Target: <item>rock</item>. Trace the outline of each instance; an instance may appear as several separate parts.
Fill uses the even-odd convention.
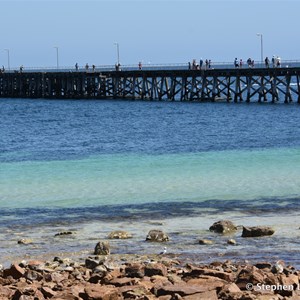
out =
[[[273,235],[275,231],[271,227],[263,226],[256,226],[254,227],[243,227],[242,237],[255,237],[268,236]]]
[[[229,239],[228,241],[227,239],[227,244],[232,245],[236,245],[236,241],[233,239]]]
[[[48,287],[43,287],[42,286],[41,291],[43,294],[45,298],[51,298],[55,296],[56,294],[57,293],[50,288]]]
[[[63,232],[59,232],[55,234],[55,238],[57,236],[65,236],[74,234],[74,232],[70,231],[61,231]]]
[[[191,285],[184,283],[177,283],[179,284],[173,284],[157,287],[155,293],[157,297],[170,294],[178,294],[181,296],[193,295],[193,294],[205,292],[210,290],[211,288],[208,286],[201,285],[199,286],[195,285]]]
[[[145,276],[149,276],[150,277],[155,275],[166,276],[168,272],[166,267],[162,264],[158,263],[150,263],[145,266]]]
[[[224,280],[228,282],[230,282],[234,280],[234,274],[232,273],[221,271],[209,268],[201,268],[193,267],[191,271],[183,274],[183,278],[189,278],[187,279],[194,278],[201,276],[201,275],[210,276],[216,277]]]
[[[271,271],[274,273],[283,273],[285,265],[286,264],[282,261],[280,260],[278,261],[272,266]]]
[[[21,267],[17,264],[13,264],[9,269],[5,269],[3,272],[4,279],[5,278],[9,277],[7,276],[11,276],[15,279],[18,279],[24,275],[25,273],[25,269]]]
[[[237,276],[237,279],[235,283],[236,283],[238,287],[242,290],[246,290],[246,287],[247,283],[251,283],[251,284],[255,285],[258,283],[263,283],[264,281],[264,276],[265,278],[263,271],[259,269],[254,266],[247,266],[241,270]]]
[[[211,287],[213,289],[220,289],[226,284],[228,284],[228,282],[222,279],[212,276],[207,276],[203,275],[199,278],[193,278],[188,280],[187,283],[193,285],[198,285],[198,286],[202,285]]]
[[[125,270],[125,274],[127,277],[131,277],[142,278],[145,276],[145,267],[142,265],[138,263],[134,263],[136,264],[133,264],[126,266]]]
[[[182,299],[187,300],[218,300],[218,297],[216,291],[207,291],[202,293],[198,293],[191,295],[186,296]]]
[[[256,263],[255,266],[256,267],[259,269],[270,269],[272,268],[272,264],[267,262],[262,262],[260,263]]]
[[[27,244],[32,244],[33,242],[33,240],[29,239],[20,239],[22,240],[18,240],[18,244],[29,245]]]
[[[159,230],[150,230],[146,238],[146,241],[161,242],[169,241],[169,238],[163,231]]]
[[[234,232],[238,229],[237,228],[231,221],[227,220],[222,220],[217,222],[216,222],[208,229],[211,231],[218,233],[225,234]]]
[[[204,239],[200,239],[199,242],[200,245],[212,245],[214,242],[212,240]]]
[[[109,255],[110,253],[110,246],[108,242],[99,241],[96,245],[95,247],[94,254],[97,255]]]
[[[132,235],[129,233],[128,232],[119,230],[120,231],[115,231],[111,232],[108,236],[109,239],[125,239],[132,238]]]
[[[15,292],[15,291],[11,289],[7,286],[4,286],[0,285],[0,299],[12,299],[12,297]]]
[[[100,261],[96,259],[88,258],[86,258],[85,263],[86,268],[93,269],[97,267],[100,263]]]
[[[103,286],[96,284],[89,284],[84,288],[85,295],[80,294],[79,296],[84,299],[106,300],[118,300],[121,298],[118,292],[117,288],[107,287],[108,286]]]
[[[43,279],[43,276],[39,273],[33,270],[30,270],[30,269],[26,271],[24,275],[24,276],[27,280],[34,281],[39,281]]]

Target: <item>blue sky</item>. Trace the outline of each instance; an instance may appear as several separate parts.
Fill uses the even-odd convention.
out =
[[[233,61],[235,57],[245,59],[249,57],[260,61],[260,38],[255,33],[263,33],[264,56],[279,55],[283,60],[292,59],[300,59],[300,41],[297,33],[299,20],[300,0],[239,0],[234,1],[194,0],[155,0],[120,1],[114,0],[68,0],[56,1],[38,0],[34,1],[20,0],[0,0],[0,8],[1,14],[0,65],[7,65],[7,52],[3,49],[9,49],[11,67],[19,67],[22,63],[25,67],[56,66],[56,51],[55,46],[59,47],[59,66],[73,66],[77,61],[79,65],[89,64],[102,65],[114,64],[118,60],[115,42],[119,43],[121,64],[137,64],[140,60],[144,63],[185,63],[193,59],[209,58],[214,62]]]

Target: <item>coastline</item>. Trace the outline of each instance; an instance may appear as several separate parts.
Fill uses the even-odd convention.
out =
[[[284,262],[280,261],[275,264],[265,261],[255,264],[245,263],[237,263],[230,261],[216,261],[210,264],[197,264],[174,258],[173,255],[89,255],[79,260],[56,257],[49,261],[32,260],[15,263],[0,272],[0,299],[86,299],[111,300],[134,299],[139,300],[143,299],[150,300],[158,299],[163,300],[219,300],[257,299],[261,300],[299,299],[300,295],[299,288],[300,271],[291,266],[286,266]]]
[[[299,268],[299,254],[297,240],[300,233],[297,223],[298,216],[297,211],[293,212],[289,211],[288,219],[284,211],[275,213],[255,212],[246,213],[246,211],[234,212],[221,212],[212,211],[211,214],[205,214],[170,217],[163,219],[135,219],[94,221],[90,222],[50,224],[42,226],[16,227],[10,227],[0,234],[1,242],[0,263],[6,267],[14,261],[22,259],[49,259],[55,256],[68,256],[76,258],[91,254],[95,244],[100,240],[110,241],[112,255],[140,255],[159,254],[166,245],[168,253],[176,255],[187,262],[198,263],[210,263],[216,260],[248,261],[254,263],[263,260],[267,260],[273,263],[281,259]],[[242,237],[242,226],[271,226],[275,231],[274,235],[247,239]],[[210,231],[209,227],[215,222],[223,219],[231,220],[238,226],[236,231],[223,235]],[[148,232],[154,229],[161,230],[169,236],[169,240],[163,243],[150,243],[145,240]],[[117,230],[125,230],[133,236],[127,239],[108,239],[109,233]],[[198,242],[203,239],[207,239],[213,242],[209,245],[202,245]],[[226,242],[230,239],[234,239],[237,244],[231,245]],[[70,234],[59,235],[59,233],[69,232]],[[18,242],[25,239],[24,243]]]

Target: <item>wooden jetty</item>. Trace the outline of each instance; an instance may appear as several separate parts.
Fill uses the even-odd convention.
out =
[[[273,68],[264,68],[211,69],[203,70],[174,70],[170,69],[160,70],[151,70],[93,71],[46,72],[8,72],[0,73],[0,98],[42,98],[65,99],[121,99],[175,101],[217,101],[238,102],[242,101],[249,102],[253,101],[264,102],[283,102],[288,103],[292,101],[300,102],[300,86],[299,81],[300,67]]]

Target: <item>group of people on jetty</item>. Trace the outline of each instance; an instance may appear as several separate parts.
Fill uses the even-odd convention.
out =
[[[191,70],[202,70],[211,69],[212,63],[211,59],[206,59],[205,61],[201,58],[198,63],[195,58],[191,61],[193,62],[188,62],[188,69]],[[269,68],[271,63],[273,68],[280,68],[281,66],[281,58],[278,56],[273,55],[272,59],[270,60],[267,56],[264,60],[264,64],[266,68]],[[242,68],[244,64],[244,63],[243,59],[238,60],[236,57],[233,64],[235,68]],[[250,68],[254,68],[255,64],[255,62],[252,58],[248,58],[246,62],[248,67]]]
[[[273,69],[274,68],[280,68],[281,66],[281,58],[278,56],[273,55],[272,59],[271,60]],[[234,63],[234,67],[237,68],[242,68],[243,66],[243,61],[244,60],[240,59],[239,62],[237,58],[235,58]],[[250,58],[247,59],[247,64],[249,68],[253,68],[254,66],[254,60]],[[270,67],[270,60],[267,55],[267,57],[264,60],[265,67],[268,68]]]
[[[211,59],[207,59],[205,60],[205,64],[204,66],[204,62],[202,58],[201,58],[199,62],[199,65],[196,61],[196,59],[193,59],[192,63],[190,62],[188,62],[188,69],[191,70],[202,70],[203,68],[208,69],[210,69],[212,64],[212,63]]]

